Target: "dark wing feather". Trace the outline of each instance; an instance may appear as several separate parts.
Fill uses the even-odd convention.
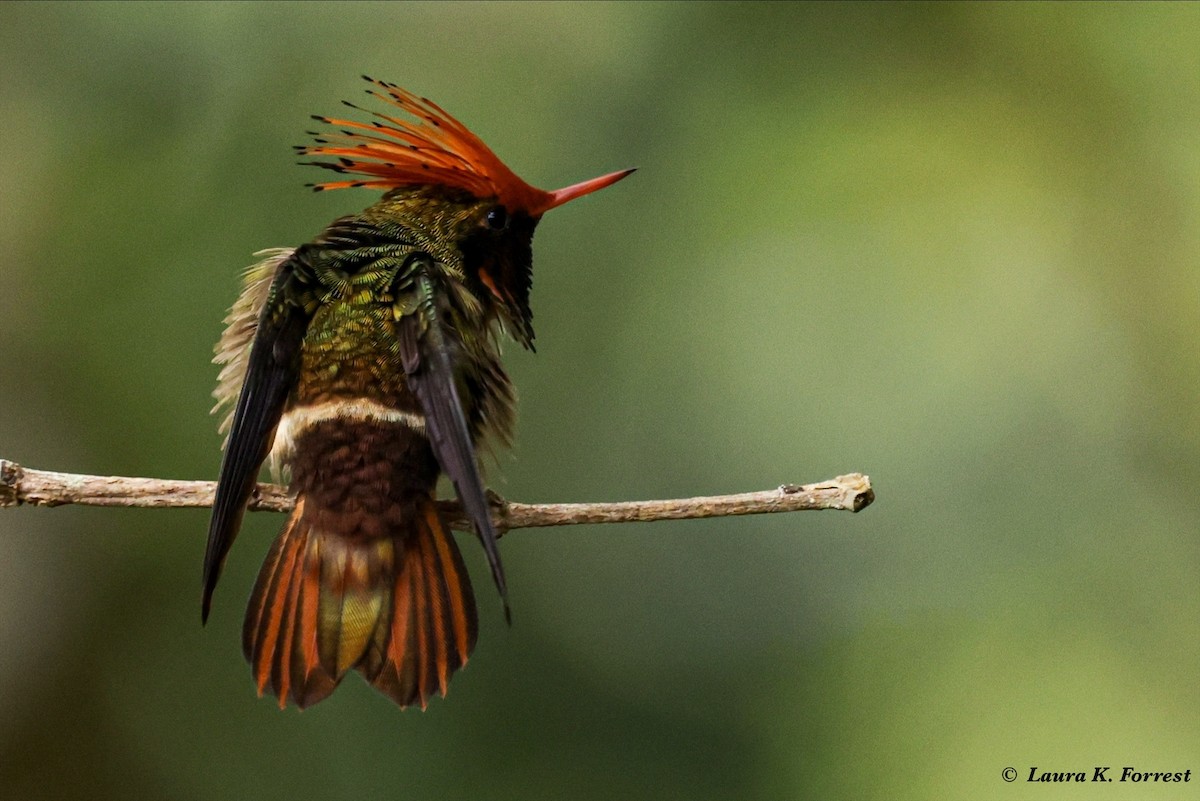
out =
[[[283,264],[277,275],[258,323],[221,467],[212,513],[204,563],[202,617],[206,622],[210,609],[211,599],[226,555],[238,532],[247,501],[254,488],[260,467],[270,450],[274,431],[281,417],[285,402],[297,378],[300,350],[309,317],[294,301],[295,295],[286,285],[296,277],[291,265]]]
[[[278,248],[260,251],[254,255],[264,258],[244,271],[242,291],[225,318],[226,327],[215,349],[214,363],[221,366],[218,383],[213,395],[217,402],[211,413],[222,415],[218,431],[227,437],[232,424],[235,409],[245,375],[253,342],[263,310],[280,270],[294,252],[295,248]]]
[[[491,519],[490,509],[458,388],[451,351],[437,308],[432,280],[427,275],[418,275],[415,282],[418,296],[416,312],[401,319],[399,326],[401,354],[409,385],[419,400],[425,414],[427,432],[440,466],[450,479],[463,506],[483,546],[496,585],[504,605],[505,619],[511,619],[504,573],[497,545],[498,536]]]

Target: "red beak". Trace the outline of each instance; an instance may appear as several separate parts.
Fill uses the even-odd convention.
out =
[[[547,193],[547,199],[543,204],[539,204],[539,208],[530,210],[531,216],[539,216],[545,212],[563,204],[611,185],[634,172],[636,168],[626,169],[595,178]]]

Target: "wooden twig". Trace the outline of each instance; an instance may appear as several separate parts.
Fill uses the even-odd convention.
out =
[[[729,495],[660,500],[607,503],[528,504],[509,501],[493,495],[493,514],[498,530],[592,523],[636,522],[812,510],[860,511],[875,499],[868,476],[855,473],[808,485],[784,485],[776,489]],[[206,507],[212,504],[215,482],[74,474],[30,469],[0,458],[0,508],[22,505],[53,506],[68,504],[153,508]],[[247,507],[253,511],[288,511],[293,503],[284,486],[259,483]],[[466,523],[457,502],[442,501],[442,510],[457,529]]]

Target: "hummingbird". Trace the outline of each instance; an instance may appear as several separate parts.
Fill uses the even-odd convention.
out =
[[[287,476],[295,505],[266,557],[251,594],[243,628],[243,648],[261,697],[268,690],[284,709],[290,702],[302,709],[328,697],[351,669],[402,708],[446,693],[449,677],[466,663],[477,641],[478,619],[470,578],[436,499],[439,477],[447,476],[485,554],[509,621],[506,581],[477,453],[510,444],[516,393],[500,359],[505,335],[532,351],[532,238],[543,213],[617,182],[634,170],[618,171],[553,191],[539,190],[520,179],[471,131],[433,102],[391,83],[363,76],[382,111],[343,101],[369,119],[313,118],[330,129],[296,151],[338,178],[310,185],[315,191],[361,187],[383,191],[382,197],[362,211],[334,220],[307,245],[263,251],[244,275],[242,292],[230,310],[214,361],[222,367],[214,395],[226,437],[204,557],[202,619],[207,622],[215,586],[265,461]]]

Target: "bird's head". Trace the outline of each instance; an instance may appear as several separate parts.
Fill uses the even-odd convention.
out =
[[[314,115],[315,120],[336,127],[334,134],[314,134],[314,144],[297,147],[301,154],[335,159],[305,162],[348,177],[312,185],[316,191],[361,187],[385,190],[384,198],[373,207],[372,218],[418,233],[462,266],[463,280],[478,298],[492,306],[514,338],[531,348],[533,337],[529,299],[532,280],[532,236],[543,213],[619,181],[634,171],[628,168],[550,192],[533,187],[517,176],[473,133],[437,105],[393,84],[363,76],[372,86],[366,92],[398,109],[401,114],[375,111],[346,102],[347,106],[371,115],[370,123]]]

